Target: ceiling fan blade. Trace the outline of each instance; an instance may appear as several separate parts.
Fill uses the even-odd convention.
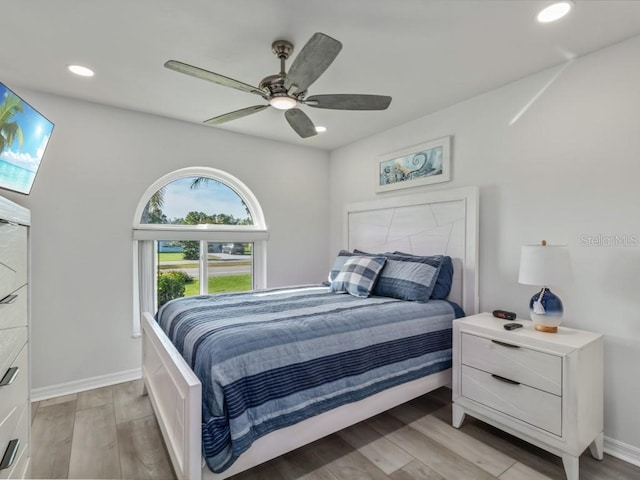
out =
[[[322,33],[315,33],[311,38],[304,46],[293,62],[286,76],[284,86],[288,90],[295,85],[295,91],[289,93],[301,92],[305,91],[310,85],[316,81],[334,60],[342,48],[342,44],[338,41]]]
[[[227,122],[233,120],[241,118],[263,110],[269,107],[271,105],[257,105],[248,107],[211,118],[203,122],[206,124],[211,125],[215,125]]]
[[[167,68],[171,70],[215,83],[224,86],[259,95],[266,99],[265,92],[256,87],[250,85],[228,77],[212,72],[175,60],[169,60],[163,65]]]
[[[347,110],[384,110],[390,105],[392,98],[389,96],[358,94],[329,94],[325,95],[315,95],[307,98],[304,102],[306,105],[317,108]]]
[[[317,132],[313,123],[309,118],[302,110],[295,108],[285,111],[285,117],[290,125],[300,137],[307,138],[316,135]]]

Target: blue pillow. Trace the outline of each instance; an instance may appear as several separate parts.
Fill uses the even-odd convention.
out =
[[[416,256],[391,253],[375,254],[375,255],[387,257],[387,261],[380,275],[372,293],[374,295],[396,298],[409,301],[426,302],[430,299],[435,286],[444,256],[440,255],[430,256]],[[374,255],[356,250],[350,255]]]
[[[351,257],[355,256],[356,254],[349,252],[345,250],[341,250],[336,258],[328,276],[328,280],[329,284],[331,284],[342,268],[347,260]]]
[[[452,285],[454,270],[452,260],[450,256],[442,256],[442,263],[435,285],[431,294],[431,299],[440,300],[446,299],[449,295]],[[401,252],[395,250],[394,254],[408,256],[414,256],[414,255]]]
[[[441,260],[432,257],[414,258],[391,255],[387,255],[387,262],[374,289],[373,294],[411,301],[426,302],[430,299],[441,265]]]
[[[337,293],[348,293],[354,296],[364,298],[369,297],[376,281],[387,260],[384,256],[354,256],[347,259],[331,283],[330,291]]]
[[[433,290],[431,296],[432,299],[443,300],[447,298],[451,290],[453,279],[454,270],[452,260],[450,256],[444,256],[438,276]]]

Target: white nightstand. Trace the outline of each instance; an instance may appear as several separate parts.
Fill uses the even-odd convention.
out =
[[[557,333],[536,332],[530,320],[516,319],[523,327],[509,332],[502,327],[506,322],[485,313],[454,320],[453,332],[453,427],[460,428],[466,413],[561,457],[568,480],[579,480],[579,457],[588,446],[593,457],[603,459],[603,346],[601,334],[560,327]]]

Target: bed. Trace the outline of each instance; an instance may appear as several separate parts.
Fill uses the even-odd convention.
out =
[[[168,303],[159,324],[148,311],[143,314],[143,377],[177,476],[181,479],[224,479],[449,383],[451,378],[449,334],[456,303],[469,315],[478,310],[477,279],[478,192],[475,187],[426,193],[347,205],[344,214],[344,245],[350,251],[357,249],[368,252],[401,252],[414,255],[448,255],[453,260],[453,281],[448,298],[425,303],[405,301],[376,295],[366,299],[332,293],[330,287],[316,286],[271,289],[267,291],[188,299]],[[247,378],[254,380],[264,373],[261,362],[252,361],[240,367],[225,352],[214,370],[225,380],[223,387],[204,386],[208,394],[203,397],[203,373],[213,369],[193,356],[197,348],[223,352],[234,351],[241,358],[256,348],[237,340],[235,346],[220,348],[216,340],[207,347],[193,336],[208,319],[200,313],[211,300],[220,314],[214,326],[231,338],[237,338],[230,321],[232,317],[242,318],[240,327],[234,324],[234,329],[277,330],[279,339],[290,335],[295,341],[283,341],[281,346],[264,345],[273,334],[255,340],[266,355],[264,363],[277,366],[269,374],[281,367],[277,362],[293,348],[299,351],[300,339],[310,342],[303,361],[316,362],[367,351],[367,345],[358,345],[359,339],[379,335],[386,321],[393,323],[393,336],[404,330],[408,338],[421,339],[422,332],[414,330],[428,324],[438,338],[430,348],[424,340],[417,341],[415,354],[389,360],[395,365],[402,364],[400,371],[387,371],[388,365],[382,363],[373,370],[347,372],[349,378],[358,377],[361,383],[346,385],[342,377],[327,378],[336,369],[323,362],[309,388],[277,395],[267,410],[261,410],[267,402],[256,402],[248,408],[231,414],[241,422],[234,427],[237,448],[214,441],[225,436],[209,426],[218,424],[218,414],[236,404],[219,402],[221,391],[242,385],[242,391],[254,389],[247,398],[254,398],[264,390],[259,383],[226,377],[242,369]],[[301,323],[275,316],[275,312],[288,309],[290,304],[302,308]],[[310,412],[279,403],[282,397],[300,397]],[[371,308],[364,315],[365,321],[334,313]],[[310,333],[316,328],[311,320],[330,331],[317,336],[326,340],[313,340]],[[376,342],[385,345],[385,352],[392,351],[396,337]],[[280,414],[273,414],[273,405],[278,405]],[[238,397],[243,409],[249,402]],[[370,359],[382,357],[377,353],[369,353]],[[282,375],[292,373],[283,366]],[[360,348],[344,349],[344,344]],[[433,320],[423,321],[426,314]],[[399,355],[406,353],[402,346]]]

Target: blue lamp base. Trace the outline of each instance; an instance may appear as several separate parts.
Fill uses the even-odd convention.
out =
[[[559,297],[552,293],[547,287],[543,287],[541,291],[537,293],[531,298],[529,306],[530,310],[530,315],[536,330],[549,333],[556,333],[558,326],[562,323],[563,315],[563,304]]]

